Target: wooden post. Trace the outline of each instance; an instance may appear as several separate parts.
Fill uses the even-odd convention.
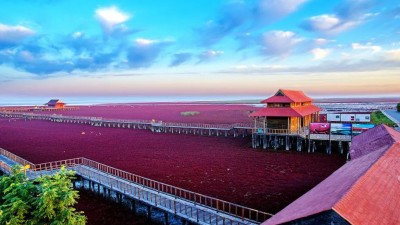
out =
[[[151,221],[152,207],[151,205],[147,205],[147,219],[149,223]]]
[[[326,154],[331,154],[331,141],[330,140],[326,142]]]
[[[290,150],[289,149],[289,136],[286,136],[285,139],[286,151]]]
[[[350,159],[350,154],[351,142],[352,141],[348,142],[348,149],[346,159],[348,162]]]
[[[136,213],[136,200],[132,199],[131,202],[131,208],[133,212],[134,216]]]
[[[267,149],[267,141],[266,134],[263,134],[263,149]]]
[[[165,225],[169,225],[168,216],[168,212],[164,212],[164,215]]]

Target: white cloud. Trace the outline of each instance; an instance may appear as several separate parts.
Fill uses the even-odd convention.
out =
[[[204,51],[198,55],[199,61],[200,62],[206,62],[218,57],[219,56],[223,55],[224,53],[223,51],[213,50],[206,50],[208,51]]]
[[[16,43],[27,37],[31,36],[35,34],[35,31],[34,31],[29,28],[19,25],[15,26],[11,26],[3,24],[0,23],[0,42],[9,43]]]
[[[201,54],[204,56],[210,57],[214,57],[220,55],[221,55],[225,52],[221,51],[210,50],[206,51],[205,51]]]
[[[325,15],[314,16],[310,18],[309,19],[310,24],[313,29],[320,31],[325,31],[333,29],[336,26],[340,23],[340,19],[338,18],[334,15],[330,15],[324,14]]]
[[[262,50],[265,54],[269,55],[284,56],[289,55],[294,48],[294,47],[302,41],[302,39],[297,36],[294,32],[288,31],[269,31],[271,32],[264,33],[262,39]]]
[[[324,14],[322,15],[314,16],[309,18],[305,23],[304,26],[307,30],[319,32],[324,33],[330,35],[335,35],[345,31],[359,24],[362,21],[356,20],[344,20],[335,15],[329,14]]]
[[[84,34],[83,33],[78,31],[78,32],[73,33],[72,36],[73,39],[78,39],[82,37],[83,37]]]
[[[330,40],[322,38],[316,38],[318,39],[314,39],[314,44],[319,46],[324,45],[332,41],[330,41]]]
[[[309,0],[260,0],[257,6],[258,17],[265,21],[266,22],[270,22],[277,19],[281,18],[295,11],[303,4]]]
[[[386,51],[386,56],[387,60],[392,61],[400,62],[400,49],[393,49],[395,50],[390,50]]]
[[[153,44],[158,42],[160,41],[154,40],[141,38],[137,38],[135,41],[136,44],[139,45],[144,46]]]
[[[116,29],[117,26],[120,26],[121,29],[126,29],[126,27],[121,23],[123,23],[127,21],[132,17],[130,15],[121,11],[116,7],[115,6],[111,6],[111,7],[100,8],[96,10],[95,15],[96,13],[96,18],[98,19],[106,34],[109,34]]]
[[[328,56],[332,51],[331,49],[330,49],[315,48],[310,51],[313,55],[314,56],[314,60],[319,60],[324,58]]]
[[[366,50],[374,52],[378,52],[382,50],[381,46],[373,45],[370,43],[365,44],[367,45],[363,45],[359,43],[352,43],[352,45],[351,45],[353,50]]]

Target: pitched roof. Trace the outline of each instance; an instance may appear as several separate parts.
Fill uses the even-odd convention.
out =
[[[397,213],[397,209],[400,208],[400,187],[399,182],[400,166],[400,142],[396,142],[389,147],[383,146],[368,154],[363,155],[347,163],[336,171],[330,176],[315,187],[265,222],[261,225],[279,224],[310,216],[322,212],[332,209],[349,222],[353,224],[400,224],[400,214]],[[370,130],[378,130],[380,126]]]
[[[45,105],[53,106],[54,104],[54,106],[58,103],[65,104],[65,103],[58,99],[52,99],[47,103]]]
[[[365,132],[361,135],[355,136],[352,140],[352,145],[350,149],[350,154],[352,159],[354,159],[374,151],[379,148],[384,147],[389,148],[392,144],[396,142],[400,142],[400,133],[389,127],[385,125],[379,125],[375,129],[371,129]]]
[[[312,101],[312,99],[305,95],[302,91],[294,90],[279,89],[277,93],[273,96],[262,101],[261,103],[284,103],[303,102],[308,102]]]
[[[302,117],[317,112],[321,110],[319,107],[312,105],[309,105],[305,106],[298,107],[290,108],[292,107],[280,108],[264,108],[249,115],[252,117],[266,116],[269,117]]]
[[[345,219],[352,224],[400,224],[400,212],[399,214],[400,204],[400,143],[396,143],[391,146],[369,170],[354,184],[352,188],[332,209],[335,211]]]

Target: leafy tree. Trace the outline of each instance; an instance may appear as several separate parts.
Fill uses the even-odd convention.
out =
[[[400,103],[398,103],[397,106],[397,111],[400,112]]]
[[[27,179],[26,175],[22,172],[21,167],[14,167],[10,176],[3,176],[0,181],[0,191],[4,193],[0,201],[0,224],[21,225],[34,225],[38,224],[59,225],[85,225],[86,219],[82,212],[77,212],[73,206],[79,197],[78,192],[72,189],[72,181],[74,173],[72,171],[68,171],[63,167],[56,174],[51,176],[47,175],[31,181]]]
[[[13,167],[12,170],[11,176],[3,176],[0,181],[0,189],[3,194],[1,201],[0,209],[1,211],[0,224],[6,224],[15,225],[24,224],[33,208],[33,197],[35,190],[33,183],[29,181],[21,170],[21,167]]]

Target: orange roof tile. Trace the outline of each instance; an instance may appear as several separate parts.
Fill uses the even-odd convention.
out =
[[[387,150],[381,157],[357,182],[351,189],[333,208],[334,210],[349,222],[353,224],[400,224],[400,147],[400,143],[395,143],[392,147]]]
[[[306,106],[296,107],[290,108],[292,107],[280,108],[264,108],[249,115],[252,117],[259,117],[263,116],[270,117],[303,117],[319,111],[322,110],[318,107],[313,105],[310,105]]]
[[[307,96],[301,91],[296,90],[292,90],[280,89],[275,95],[262,101],[261,103],[284,103],[303,102],[309,102],[313,100]],[[282,92],[283,96],[279,96],[278,94]]]

